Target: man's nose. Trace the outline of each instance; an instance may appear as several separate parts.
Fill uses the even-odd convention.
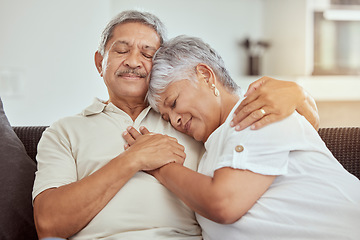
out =
[[[125,58],[124,64],[128,67],[132,68],[133,69],[139,68],[141,66],[141,62],[140,58],[139,53],[138,53],[134,51],[135,52],[130,52],[126,59]]]

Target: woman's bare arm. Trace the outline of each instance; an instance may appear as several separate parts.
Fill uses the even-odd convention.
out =
[[[233,223],[242,217],[255,203],[264,193],[272,183],[276,176],[270,176],[257,174],[247,170],[243,170],[233,169],[228,167],[219,169],[215,171],[213,178],[209,177],[186,168],[179,164],[171,163],[151,172],[162,184],[176,195],[192,209],[201,215],[213,221],[224,224]]]

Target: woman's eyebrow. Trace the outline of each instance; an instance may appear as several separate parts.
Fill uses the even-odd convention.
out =
[[[168,97],[166,97],[163,102],[163,106],[166,106],[167,104]]]

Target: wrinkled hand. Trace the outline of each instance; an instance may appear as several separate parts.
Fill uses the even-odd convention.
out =
[[[284,81],[277,80],[269,77],[262,77],[250,85],[245,95],[246,97],[235,111],[235,115],[230,126],[234,126],[237,131],[242,130],[251,125],[251,129],[258,129],[274,122],[279,121],[292,114],[298,106],[302,104],[305,100],[303,89],[299,85],[294,82]]]
[[[129,127],[126,132],[123,133],[123,137],[128,144],[124,146],[127,153],[134,154],[134,160],[138,161],[141,165],[141,170],[147,171],[156,169],[170,163],[174,162],[178,163],[183,164],[186,156],[184,146],[178,143],[177,139],[166,135],[151,133],[144,127],[140,128],[141,133],[132,127]]]

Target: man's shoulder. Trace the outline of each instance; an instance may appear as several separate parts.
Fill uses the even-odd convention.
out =
[[[64,134],[67,132],[69,132],[83,128],[85,122],[85,118],[84,116],[80,114],[75,114],[77,115],[63,117],[54,122],[47,128],[45,132],[51,132],[60,134],[60,133]]]
[[[72,129],[80,129],[92,123],[93,124],[95,124],[91,122],[96,122],[97,117],[95,116],[99,116],[102,111],[103,111],[104,107],[104,106],[99,99],[95,99],[93,103],[88,106],[83,110],[73,115],[66,116],[59,119],[50,125],[49,130],[63,131],[67,129],[69,130]]]
[[[50,127],[54,125],[55,126],[73,125],[80,122],[84,121],[86,118],[85,116],[80,113],[77,114],[68,116],[66,116],[61,118],[54,122]]]

